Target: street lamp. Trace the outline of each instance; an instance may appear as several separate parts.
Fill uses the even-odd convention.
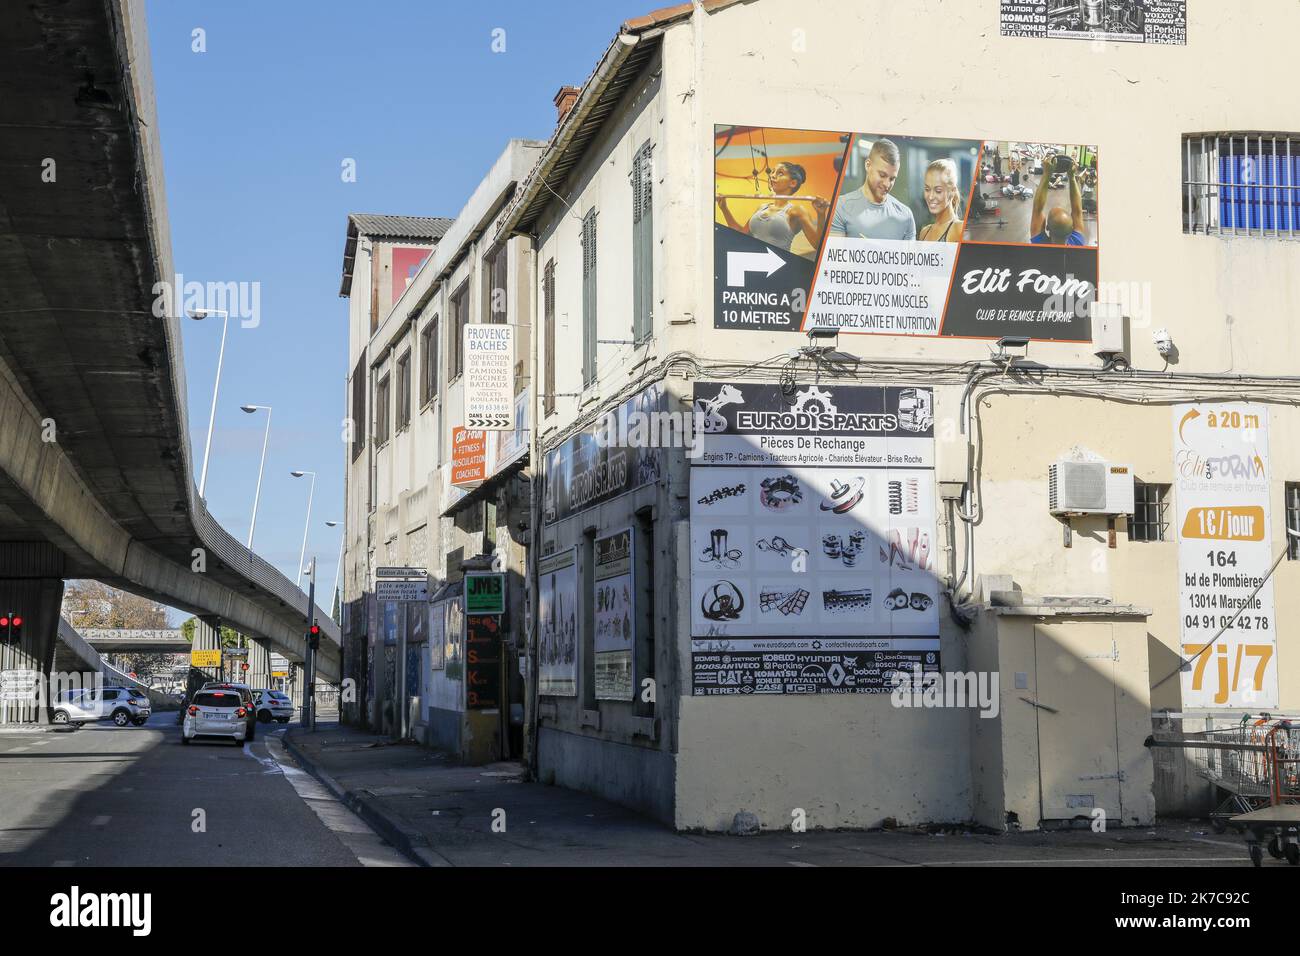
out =
[[[211,444],[215,419],[215,414],[224,354],[224,349],[229,315],[228,311],[222,310],[196,309],[189,312],[189,316],[196,321],[200,321],[211,316],[221,316],[223,320],[223,327],[216,374],[209,426],[205,447],[204,460],[199,487],[200,498],[204,500]]]
[[[313,471],[295,470],[290,473],[294,478],[300,478],[310,474],[311,482],[303,539],[298,568],[297,586],[301,587],[301,580],[310,520],[312,501],[314,494],[314,485],[317,474]]]
[[[256,488],[249,533],[247,541],[247,547],[251,554],[262,480],[268,441],[272,410],[270,406],[254,405],[241,405],[241,410],[246,413],[253,414],[258,410],[265,409],[268,413],[264,436],[264,440]]]
[[[336,566],[336,574],[332,596],[332,602],[338,594],[341,567],[344,554],[344,547],[346,536],[344,532],[340,532],[340,544],[338,560]],[[334,520],[327,520],[325,523],[327,527],[337,527],[341,522]],[[341,597],[338,603],[341,610]]]

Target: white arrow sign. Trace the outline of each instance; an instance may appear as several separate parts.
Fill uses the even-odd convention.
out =
[[[745,274],[749,272],[760,271],[769,277],[784,265],[784,260],[770,248],[761,253],[733,251],[727,252],[727,286],[745,287]]]

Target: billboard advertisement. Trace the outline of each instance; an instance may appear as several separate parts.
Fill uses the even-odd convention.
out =
[[[1077,39],[1169,45],[1186,45],[1187,0],[1001,0],[1001,35],[1006,36],[1061,39]]]
[[[544,523],[551,523],[655,481],[662,477],[664,465],[663,450],[657,446],[631,447],[597,440],[597,433],[603,423],[598,421],[545,454],[543,517]],[[645,418],[666,409],[663,385],[656,382],[624,402],[612,415],[624,421],[632,414]]]
[[[538,694],[546,696],[577,696],[577,619],[578,585],[575,547],[540,559],[539,565],[539,622],[540,630],[538,684]]]
[[[1182,657],[1189,662],[1181,671],[1183,709],[1230,708],[1253,710],[1278,707],[1277,645],[1273,585],[1268,576],[1274,559],[1270,523],[1268,408],[1249,403],[1192,403],[1173,407],[1175,496],[1174,524],[1179,556],[1179,604]]]
[[[691,622],[694,695],[888,692],[895,669],[939,669],[937,551],[934,469],[933,395],[928,388],[810,385],[788,395],[772,384],[697,382],[693,398],[705,432],[700,455],[692,461],[690,485]]]
[[[474,430],[512,431],[515,427],[514,354],[513,327],[502,323],[471,324],[465,325],[463,331],[465,427]]]
[[[1096,295],[1098,247],[1098,150],[1093,146],[1023,141],[988,141],[849,131],[817,131],[722,125],[715,127],[715,329],[769,332],[831,327],[848,334],[997,339],[1009,335],[1056,341],[1091,341],[1090,306]]]
[[[596,538],[594,544],[595,629],[594,664],[596,699],[631,700],[633,695],[633,661],[635,642],[635,607],[633,569],[633,541],[631,529],[626,528],[604,537]]]

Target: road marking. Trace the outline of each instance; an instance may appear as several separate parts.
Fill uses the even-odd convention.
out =
[[[344,805],[312,776],[290,763],[279,741],[274,738],[265,738],[264,743],[271,761],[327,829],[339,839],[364,867],[411,867],[415,865],[398,851],[386,843],[359,817]],[[250,756],[266,766],[267,762],[250,752]]]
[[[818,868],[817,864],[799,861],[787,861],[791,866],[813,868]]]
[[[98,827],[102,827],[108,824],[111,819],[111,815],[97,815],[91,821],[91,826]]]

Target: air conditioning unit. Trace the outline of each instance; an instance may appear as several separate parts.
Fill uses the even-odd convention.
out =
[[[1054,515],[1130,515],[1134,509],[1134,476],[1131,466],[1109,462],[1061,461],[1049,466],[1049,512]]]

